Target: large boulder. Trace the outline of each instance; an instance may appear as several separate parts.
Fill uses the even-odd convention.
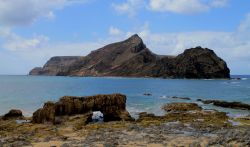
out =
[[[55,123],[55,104],[52,102],[48,102],[44,104],[43,108],[38,109],[37,111],[33,113],[32,122],[37,123],[43,123],[50,122]]]
[[[36,123],[55,123],[58,117],[69,116],[80,114],[87,114],[91,113],[95,111],[99,111],[104,114],[103,115],[104,122],[109,121],[128,121],[133,120],[129,113],[126,109],[126,96],[121,94],[112,94],[110,95],[98,95],[86,97],[76,97],[66,96],[61,98],[58,102],[54,103],[51,102],[45,103],[44,107],[40,109],[33,113],[33,122]]]
[[[4,121],[5,120],[10,119],[23,119],[24,117],[21,110],[13,109],[11,110],[6,114],[3,116]]]

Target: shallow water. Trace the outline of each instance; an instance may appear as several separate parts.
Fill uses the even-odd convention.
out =
[[[127,95],[127,107],[130,113],[134,116],[138,113],[144,111],[155,113],[159,115],[162,114],[161,106],[166,103],[175,102],[191,102],[187,100],[170,99],[171,96],[190,97],[194,101],[199,98],[206,99],[217,99],[231,101],[239,101],[250,104],[250,76],[242,76],[243,80],[187,80],[185,79],[181,80],[175,79],[131,78],[119,78],[107,77],[103,78],[91,77],[51,77],[21,76],[0,76],[0,115],[5,113],[9,110],[15,108],[22,109],[25,115],[30,116],[37,109],[42,106],[45,101],[56,101],[61,97],[66,95],[75,96],[85,96],[97,94],[102,94],[121,93]],[[249,111],[234,110],[230,109],[225,109],[199,103],[204,107],[210,109],[217,109],[228,112],[232,115],[249,114]],[[143,93],[151,93],[153,96],[144,96]]]

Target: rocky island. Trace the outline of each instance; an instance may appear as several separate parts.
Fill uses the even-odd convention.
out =
[[[185,50],[182,54],[175,56],[158,55],[150,51],[143,42],[143,40],[136,34],[124,41],[111,44],[97,50],[93,51],[87,56],[76,56],[71,57],[67,56],[59,57],[53,57],[42,67],[37,67],[30,71],[29,75],[63,76],[109,76],[132,77],[151,77],[174,78],[191,78],[195,79],[230,78],[230,71],[225,61],[224,61],[214,53],[214,51],[206,48],[198,47]]]

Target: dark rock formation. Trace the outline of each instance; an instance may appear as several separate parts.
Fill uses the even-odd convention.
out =
[[[28,74],[33,75],[65,76],[115,76],[138,77],[152,77],[175,78],[230,78],[230,71],[224,61],[220,58],[210,49],[198,47],[185,50],[185,52],[175,57],[173,56],[168,56],[156,55],[149,50],[138,35],[134,35],[127,40],[120,42],[111,44],[92,52],[88,55],[84,57],[53,57],[47,62],[43,68],[35,68]]]
[[[227,66],[225,62],[214,53],[214,51],[206,48],[196,47],[197,48],[193,48],[185,50],[184,53],[177,56],[174,61],[175,72],[175,76],[176,74],[178,78],[204,78],[208,79],[213,78],[230,78],[230,71]]]
[[[7,114],[4,115],[2,119],[6,120],[9,119],[23,119],[24,117],[21,110],[12,109],[14,110],[10,110]]]
[[[198,110],[202,110],[202,108],[195,103],[170,103],[172,104],[167,104],[162,107],[162,109],[163,109],[167,112],[174,112],[187,111]]]
[[[199,99],[196,101],[200,101],[204,103],[205,104],[212,104],[216,106],[227,108],[239,109],[246,110],[250,110],[250,105],[248,104],[243,103],[239,102],[231,102],[216,100],[205,100]]]
[[[152,96],[152,94],[150,93],[145,93],[142,95],[147,96]]]
[[[172,96],[174,97],[170,97],[174,99],[187,100],[191,100],[191,98],[186,97],[182,97]]]
[[[52,123],[56,123],[56,120],[60,119],[60,117],[81,114],[90,114],[87,120],[90,121],[92,120],[91,115],[92,117],[92,112],[97,111],[99,111],[103,113],[104,121],[119,121],[121,120],[126,121],[133,120],[130,115],[126,109],[126,97],[125,95],[117,94],[113,94],[111,95],[100,95],[85,97],[72,97],[66,96],[61,98],[58,102],[54,103],[50,102],[45,103],[43,108],[39,109],[35,112],[33,114],[33,120],[31,120],[35,123],[45,123],[47,122]]]

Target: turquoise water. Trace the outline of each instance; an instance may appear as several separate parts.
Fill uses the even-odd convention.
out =
[[[121,93],[127,95],[127,108],[134,117],[138,113],[144,111],[150,112],[158,114],[163,114],[161,107],[163,104],[173,102],[180,102],[184,100],[176,100],[167,97],[172,96],[190,97],[195,102],[197,98],[208,99],[218,99],[230,101],[239,101],[250,104],[250,76],[243,76],[243,80],[192,80],[162,79],[130,78],[116,78],[76,77],[52,77],[20,76],[0,76],[0,115],[5,113],[11,109],[15,108],[20,109],[28,116],[31,116],[34,111],[42,106],[45,101],[56,101],[61,97],[66,95],[75,96],[85,96],[99,94]],[[218,107],[214,107],[210,105],[201,105],[206,108],[213,108],[228,112],[232,115],[244,114],[248,114],[248,111],[243,111],[227,109],[223,109]],[[144,96],[143,93],[151,93],[153,96]]]

